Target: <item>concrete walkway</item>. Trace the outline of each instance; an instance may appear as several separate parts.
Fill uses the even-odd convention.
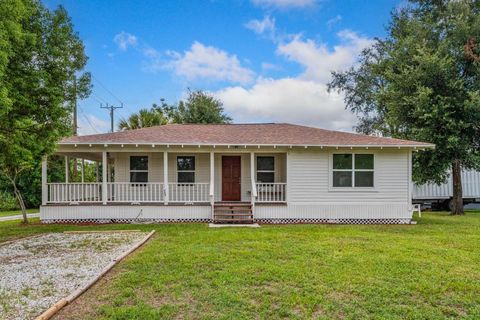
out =
[[[19,220],[23,219],[23,217],[20,213],[20,215],[14,215],[10,216],[0,217],[0,221],[6,221]],[[37,218],[41,215],[38,213],[31,213],[26,215],[28,216],[26,217],[31,218]]]

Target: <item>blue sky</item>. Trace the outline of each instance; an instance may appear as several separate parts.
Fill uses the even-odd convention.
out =
[[[350,130],[356,118],[344,109],[342,96],[325,91],[332,70],[342,70],[354,64],[360,50],[369,45],[374,37],[383,37],[389,20],[389,12],[404,2],[395,0],[370,1],[294,0],[169,1],[85,0],[45,0],[46,5],[52,9],[60,4],[66,7],[80,36],[84,41],[89,59],[87,68],[94,76],[94,90],[90,98],[79,103],[79,130],[82,135],[109,131],[109,119],[107,111],[99,108],[100,102],[118,105],[123,102],[125,107],[117,112],[117,120],[143,107],[147,107],[163,98],[172,103],[178,102],[189,88],[207,90],[223,101],[225,109],[236,122],[292,122],[339,130]]]

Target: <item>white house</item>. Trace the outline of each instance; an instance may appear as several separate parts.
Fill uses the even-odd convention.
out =
[[[97,182],[71,183],[66,169],[66,182],[47,181],[47,160],[42,165],[42,203],[40,214],[42,222],[128,222],[138,220],[148,220],[162,222],[208,222],[315,223],[410,223],[412,216],[411,191],[411,166],[412,152],[435,147],[427,143],[346,133],[290,124],[277,124],[168,125],[113,133],[69,137],[58,143],[57,154],[68,158],[86,159],[102,163],[101,176],[97,170]]]

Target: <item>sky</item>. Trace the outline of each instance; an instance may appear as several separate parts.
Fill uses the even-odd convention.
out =
[[[369,1],[347,0],[197,0],[193,1],[173,0],[101,0],[43,0],[47,7],[54,10],[59,4],[66,8],[79,35],[83,41],[89,60],[85,70],[93,74],[93,93],[88,99],[79,101],[79,134],[92,134],[110,131],[110,120],[108,111],[99,107],[105,104],[124,107],[115,111],[115,123],[141,108],[148,108],[163,98],[170,104],[176,103],[187,95],[188,89],[208,91],[223,102],[226,113],[233,118],[234,123],[271,122],[287,122],[343,131],[352,131],[356,117],[345,109],[342,95],[336,92],[327,92],[326,86],[331,79],[331,72],[344,70],[354,65],[361,50],[369,46],[376,37],[381,38],[385,36],[391,12],[405,0],[383,0]]]

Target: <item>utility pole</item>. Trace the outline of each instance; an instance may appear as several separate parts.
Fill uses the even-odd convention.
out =
[[[73,129],[73,136],[77,136],[78,132],[77,113],[77,79],[75,74],[73,77]],[[73,180],[74,182],[77,176],[77,159],[73,157]]]
[[[102,106],[101,104],[101,108],[107,109],[110,111],[111,129],[112,134],[114,131],[114,112],[116,109],[120,109],[123,108],[123,104],[122,103],[120,107],[114,107],[116,106],[106,104],[106,106]]]

